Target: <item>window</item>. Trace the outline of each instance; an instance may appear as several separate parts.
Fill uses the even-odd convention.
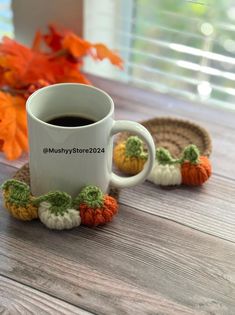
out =
[[[177,0],[134,0],[118,1],[104,0],[100,2],[87,0],[85,11],[89,13],[85,16],[85,36],[95,41],[100,40],[118,49],[125,61],[125,72],[121,74],[104,67],[88,64],[86,69],[92,72],[126,81],[133,84],[193,100],[235,109],[235,28],[234,24],[235,18],[235,2],[228,0],[219,1],[199,0],[195,1]]]
[[[88,72],[123,81],[127,83],[184,98],[197,102],[225,107],[235,110],[235,2],[231,0],[216,1],[206,0],[83,0],[83,31],[84,37],[93,42],[102,42],[119,51],[125,61],[125,71],[119,71],[105,61],[99,64],[87,58],[84,69]],[[58,22],[79,31],[82,18],[81,0],[69,0],[69,6],[67,0],[43,0],[34,2],[30,0],[12,0],[14,12],[14,22],[16,26],[16,38],[24,43],[29,43],[36,29],[44,27],[49,20]],[[1,35],[6,34],[12,36],[13,32],[10,0],[0,0],[0,9]]]
[[[10,7],[11,3],[11,1],[9,0],[0,0],[0,38],[5,35],[10,36],[8,37],[13,37],[13,29],[12,16],[12,12]]]

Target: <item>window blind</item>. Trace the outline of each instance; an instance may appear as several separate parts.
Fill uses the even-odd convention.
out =
[[[97,41],[101,33],[103,41],[109,37],[107,44],[111,44],[112,48],[116,48],[124,58],[125,69],[123,73],[112,72],[111,76],[135,85],[152,89],[196,101],[225,107],[235,110],[235,28],[234,24],[235,18],[235,5],[234,1],[225,0],[216,2],[207,0],[196,1],[170,0],[147,0],[113,1],[105,0],[113,4],[109,8],[100,5],[97,11],[88,9],[86,19],[89,23],[85,36],[92,36]],[[96,64],[91,64],[87,71],[95,72]],[[95,19],[102,21],[102,25],[91,24]],[[105,25],[104,21],[109,17],[109,25]],[[106,75],[103,68],[100,75]]]

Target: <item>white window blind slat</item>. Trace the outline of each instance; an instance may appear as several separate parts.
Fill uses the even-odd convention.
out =
[[[235,5],[232,1],[226,0],[216,3],[209,0],[203,0],[199,2],[176,0],[132,0],[131,4],[133,9],[131,14],[123,16],[116,11],[115,20],[120,27],[115,29],[115,46],[123,57],[126,65],[125,74],[117,78],[132,84],[146,87],[208,104],[215,104],[235,109],[235,31]],[[98,18],[103,19],[108,10],[100,8]],[[103,25],[100,31],[107,35],[109,30]],[[96,12],[90,10],[90,18],[95,18]],[[88,30],[92,32],[92,24]],[[127,0],[125,4],[131,3]]]

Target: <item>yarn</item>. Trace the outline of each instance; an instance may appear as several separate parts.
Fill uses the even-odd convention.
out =
[[[115,146],[113,155],[114,163],[119,170],[128,175],[134,175],[138,173],[142,170],[147,159],[147,154],[148,153],[144,152],[142,140],[136,136],[130,136],[126,141],[122,142]]]
[[[81,203],[86,203],[89,207],[94,208],[98,208],[102,206],[104,197],[102,191],[96,186],[89,185],[82,189],[82,190],[76,198],[74,199],[73,204],[77,204],[78,205]]]
[[[149,176],[148,175],[148,180],[152,182],[157,185],[167,186],[180,185],[182,181],[181,171],[180,166],[179,164],[173,165],[167,165],[169,164],[164,165],[160,164],[156,161],[152,170]]]
[[[38,210],[39,218],[40,220],[47,228],[52,229],[60,230],[67,229],[71,229],[80,225],[81,221],[79,211],[71,208],[67,208],[64,212],[61,212],[61,211],[56,214],[52,209],[53,207],[51,203],[44,201],[40,203]]]
[[[72,200],[71,196],[64,192],[56,191],[54,192],[50,192],[47,194],[36,198],[35,203],[39,205],[38,212],[40,221],[46,226],[51,229],[63,230],[64,229],[70,229],[80,225],[81,221],[80,215],[78,210],[72,208]]]
[[[30,187],[26,183],[13,179],[5,181],[1,187],[3,191],[4,205],[15,218],[22,220],[31,220],[38,217],[42,223],[48,228],[57,230],[70,229],[79,226],[82,222],[84,225],[93,226],[104,224],[111,221],[113,217],[117,212],[118,205],[116,199],[108,195],[104,195],[98,187],[90,185],[84,187],[77,197],[73,201],[71,196],[64,192],[56,191],[45,194],[34,198],[30,193]]]
[[[194,164],[198,164],[199,163],[200,153],[200,152],[196,145],[191,144],[184,148],[182,160],[185,161],[185,160],[190,161],[190,163]]]
[[[157,185],[167,186],[176,185],[180,185],[182,180],[180,165],[177,161],[178,160],[173,159],[169,151],[163,148],[160,148],[156,150],[156,160],[152,170],[149,176],[148,175],[148,180],[152,182]]]
[[[13,179],[5,181],[1,187],[3,191],[4,203],[5,208],[9,211],[11,215],[17,219],[25,221],[29,221],[38,217],[38,212],[37,208],[33,203],[33,196],[31,196],[29,186],[23,182]]]
[[[137,136],[131,136],[127,139],[126,144],[126,156],[134,157],[138,157],[146,159],[147,158],[147,154],[143,149],[143,141]]]
[[[200,156],[200,153],[198,149],[195,145],[190,145],[185,148],[185,149],[183,153],[181,169],[182,177],[182,183],[186,185],[193,186],[197,186],[201,185],[208,180],[211,175],[212,171],[212,169],[210,161],[206,156]]]
[[[112,221],[113,216],[117,213],[117,209],[118,207],[116,199],[108,195],[103,195],[102,191],[98,187],[94,186],[86,186],[79,194],[75,199],[73,203],[76,209],[79,209],[81,218],[81,223],[88,226],[95,226],[102,225],[108,222]]]

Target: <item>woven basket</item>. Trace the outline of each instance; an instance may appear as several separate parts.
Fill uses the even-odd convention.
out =
[[[199,148],[201,155],[210,156],[212,149],[211,139],[207,131],[202,127],[192,122],[175,118],[165,117],[161,117],[159,118],[154,118],[150,120],[142,121],[141,124],[147,128],[151,134],[154,140],[156,147],[163,147],[169,150],[173,157],[178,158],[181,154],[186,145],[195,144]],[[132,134],[127,132],[123,132],[118,136],[117,143],[125,140]]]

